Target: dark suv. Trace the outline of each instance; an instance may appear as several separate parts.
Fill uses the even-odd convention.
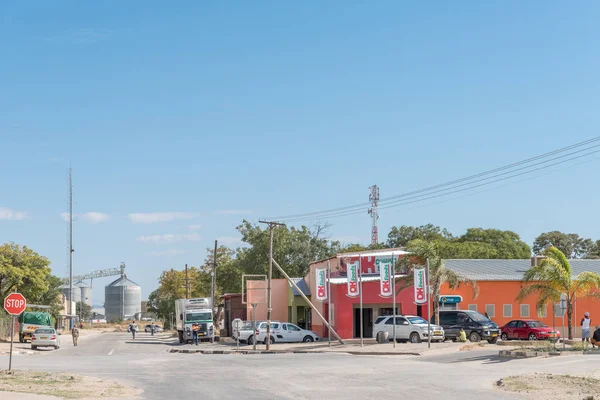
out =
[[[496,343],[500,334],[500,330],[497,324],[493,322],[488,318],[478,312],[469,310],[452,310],[448,311],[440,311],[440,324],[444,329],[446,338],[455,341],[459,338],[461,327],[465,331],[467,338],[472,342],[478,342],[483,339],[492,344]],[[435,316],[433,316],[430,323],[435,323]]]

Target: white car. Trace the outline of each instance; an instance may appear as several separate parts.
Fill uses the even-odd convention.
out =
[[[37,328],[32,334],[31,345],[31,349],[35,350],[39,347],[52,347],[57,350],[60,348],[59,336],[54,328]]]
[[[246,343],[250,344],[250,345],[254,343],[255,331],[253,327],[253,321],[244,321],[243,327],[239,329],[233,328],[233,332],[232,337],[234,340],[238,340],[242,343]],[[256,321],[256,325],[258,326],[264,321]]]
[[[396,316],[396,340],[407,340],[413,343],[417,343],[428,340],[429,333],[427,321],[419,316],[406,315],[404,316]],[[388,332],[388,338],[393,341],[394,323],[394,319],[391,315],[378,317],[373,328],[373,338],[377,337],[377,333],[381,331]],[[445,334],[442,326],[431,324],[431,340],[441,342],[445,340]]]
[[[276,321],[271,321],[270,338],[270,343],[285,342],[285,343],[300,342],[312,342],[319,341],[320,337],[314,332],[308,330],[302,329],[295,325],[287,322],[283,323]],[[266,331],[267,323],[263,322],[258,326],[256,337],[258,342],[266,343]]]

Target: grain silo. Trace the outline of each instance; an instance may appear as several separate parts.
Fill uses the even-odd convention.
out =
[[[141,287],[131,280],[127,279],[126,275],[123,275],[119,278],[105,287],[105,309],[107,321],[115,321],[137,319],[141,312]]]
[[[74,285],[80,289],[80,298],[82,302],[90,306],[91,308],[92,304],[92,287],[82,281],[79,281]]]
[[[71,296],[69,296],[69,285],[68,283],[63,285],[60,288],[61,292],[65,295],[66,299],[76,303],[81,301],[81,288],[76,285],[73,285],[72,289]]]

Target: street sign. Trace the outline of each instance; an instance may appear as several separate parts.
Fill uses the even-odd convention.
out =
[[[22,294],[18,293],[11,293],[5,298],[4,303],[4,309],[11,315],[18,315],[22,313],[26,308],[26,299]]]
[[[240,329],[242,328],[244,323],[243,322],[241,319],[237,318],[232,321],[232,327],[235,329]]]
[[[10,371],[12,367],[12,355],[14,336],[14,327],[16,323],[16,316],[22,313],[26,308],[26,301],[25,297],[21,294],[16,292],[10,294],[5,298],[4,303],[4,308],[12,317],[11,330],[10,334],[11,338],[10,352],[9,359],[9,366],[8,370]]]
[[[567,307],[567,299],[565,294],[561,294],[560,299],[560,307],[563,313],[566,311]]]

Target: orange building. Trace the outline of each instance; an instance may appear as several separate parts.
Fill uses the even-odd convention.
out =
[[[477,311],[483,314],[487,313],[490,318],[500,326],[514,319],[537,319],[550,326],[562,327],[562,311],[557,307],[553,313],[553,304],[548,304],[538,310],[536,306],[539,297],[534,293],[522,302],[518,302],[516,298],[523,284],[522,279],[525,272],[540,259],[535,257],[531,259],[505,260],[492,259],[488,260],[445,260],[445,266],[463,276],[475,281],[479,291],[478,298],[473,298],[473,289],[467,284],[451,291],[447,285],[442,286],[441,295],[460,295],[463,300],[459,305],[459,309],[468,309]],[[600,300],[593,297],[587,297],[574,301],[573,318],[574,336],[579,337],[581,333],[579,324],[585,312],[590,312],[593,326],[600,325]],[[575,259],[570,261],[574,277],[584,271],[600,273],[600,260],[591,260]],[[568,322],[565,314],[565,335]]]
[[[531,259],[508,260],[490,259],[445,260],[446,267],[476,282],[479,294],[475,299],[471,286],[465,284],[451,291],[446,284],[441,287],[440,299],[430,299],[439,302],[441,309],[471,309],[487,315],[500,326],[514,319],[537,319],[550,326],[563,327],[563,314],[558,307],[554,310],[551,303],[540,309],[536,306],[538,296],[534,293],[522,302],[515,300],[521,288],[523,274],[540,259],[535,257]],[[327,318],[329,314],[328,301],[318,301],[314,295],[317,291],[316,270],[331,267],[330,291],[331,305],[331,324],[342,338],[372,337],[373,325],[378,316],[393,314],[392,297],[382,297],[380,291],[379,262],[390,262],[392,256],[396,260],[406,254],[400,248],[360,253],[362,305],[362,316],[358,297],[352,297],[348,294],[346,271],[346,263],[358,261],[358,256],[344,255],[311,263],[307,276],[293,279],[297,284],[301,283],[304,293],[320,314]],[[272,283],[272,320],[296,323],[325,337],[328,331],[322,321],[290,285],[286,279],[274,279]],[[574,337],[579,337],[581,333],[579,324],[585,312],[590,312],[593,326],[600,325],[600,299],[586,297],[575,301],[573,312]],[[412,286],[395,294],[397,314],[413,314],[428,319],[428,306],[416,304]],[[253,294],[257,299],[256,320],[266,320],[266,281],[248,281],[248,287],[263,288]],[[600,260],[577,260],[570,260],[574,276],[584,271],[600,273]],[[413,279],[402,271],[396,269],[396,278]],[[247,318],[252,319],[252,307],[247,303]],[[568,322],[565,314],[565,336]],[[449,303],[459,298],[460,303]]]

